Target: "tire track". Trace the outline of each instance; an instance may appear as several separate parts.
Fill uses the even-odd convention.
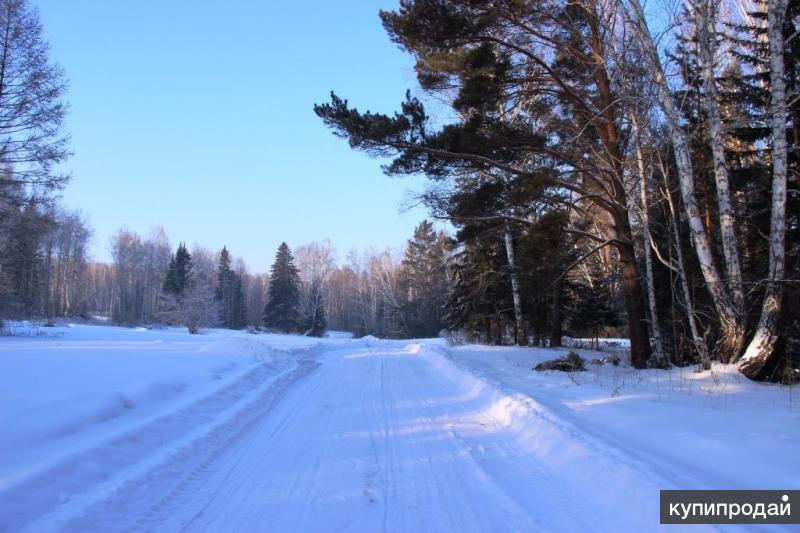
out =
[[[245,434],[254,421],[271,407],[291,384],[313,371],[319,365],[310,358],[304,358],[288,370],[277,373],[274,364],[262,363],[226,388],[175,413],[160,417],[135,433],[108,442],[99,449],[88,450],[83,456],[73,460],[77,468],[88,468],[109,449],[113,456],[115,447],[135,446],[125,456],[126,461],[118,461],[121,480],[100,480],[99,486],[91,486],[86,497],[56,509],[30,525],[30,530],[64,529],[73,531],[102,530],[106,531],[129,530],[141,516],[146,530],[148,508],[142,508],[143,502],[157,510],[161,500],[168,502],[172,493],[188,486],[228,447]],[[171,435],[182,436],[176,443],[168,440]],[[63,475],[69,478],[72,469]],[[152,504],[154,497],[158,503]]]

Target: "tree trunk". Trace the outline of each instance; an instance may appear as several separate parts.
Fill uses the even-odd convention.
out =
[[[641,214],[643,247],[645,262],[646,285],[647,289],[651,329],[656,361],[666,365],[665,354],[656,303],[651,245],[651,235],[649,225],[649,221],[646,172],[642,150],[642,140],[638,126],[637,116],[631,115],[631,125],[636,144],[635,153],[640,186]]]
[[[786,221],[785,216],[787,188],[787,133],[786,120],[787,104],[784,74],[784,49],[783,26],[788,0],[768,0],[768,27],[770,58],[770,75],[772,87],[770,112],[772,124],[772,153],[773,165],[769,262],[767,284],[759,321],[755,334],[739,364],[740,371],[751,379],[756,379],[773,356],[778,338],[778,326],[782,302],[782,289],[780,283],[784,275]]]
[[[596,128],[607,156],[606,162],[612,170],[609,186],[609,191],[616,206],[610,210],[613,221],[615,237],[615,245],[618,251],[623,273],[622,287],[628,318],[629,333],[631,342],[631,364],[638,368],[645,368],[651,354],[651,349],[645,314],[642,304],[643,297],[629,220],[627,191],[625,185],[625,177],[617,112],[618,100],[614,93],[605,62],[607,57],[598,15],[589,18],[592,35],[590,47],[597,64],[593,74],[598,91],[601,111],[600,117],[595,118]]]
[[[632,241],[618,244],[617,249],[620,256],[623,277],[622,281],[624,298],[628,319],[629,334],[631,345],[631,364],[636,368],[645,368],[650,357],[651,350],[644,309],[642,301],[643,296],[634,254]]]
[[[720,326],[720,337],[714,351],[721,361],[726,362],[737,359],[742,351],[745,338],[744,327],[716,266],[694,193],[694,177],[690,151],[687,138],[681,127],[677,105],[668,85],[657,50],[649,31],[644,12],[639,0],[628,0],[631,9],[626,8],[622,0],[618,0],[627,20],[640,44],[645,55],[657,92],[658,101],[665,116],[678,170],[681,193],[693,243],[705,282],[719,316]]]
[[[677,259],[677,265],[675,266],[679,279],[684,308],[686,312],[693,344],[701,362],[702,367],[707,370],[711,368],[711,363],[707,346],[699,331],[696,320],[695,313],[684,264],[684,260],[680,242],[680,236],[677,221],[677,211],[674,206],[669,188],[669,184],[666,171],[662,169],[665,187],[664,192],[667,200],[670,213],[669,219],[670,221],[671,231],[674,236],[674,247]]]
[[[552,303],[551,316],[550,347],[561,347],[562,343],[561,339],[562,335],[562,296],[561,292],[562,288],[562,282],[560,278],[553,286]]]
[[[737,314],[741,315],[744,308],[744,294],[742,282],[742,275],[735,228],[735,218],[730,195],[729,176],[725,153],[718,91],[714,74],[715,38],[715,17],[718,4],[717,0],[702,0],[697,8],[696,15],[696,24],[698,35],[698,48],[701,64],[704,90],[702,100],[704,108],[708,116],[711,149],[717,195],[718,211],[723,252],[727,271],[727,279]]]
[[[520,285],[516,266],[514,246],[512,232],[509,224],[505,224],[504,231],[505,246],[506,250],[510,273],[515,319],[515,336],[516,344],[523,346],[527,346],[527,335],[525,331],[520,291]]]

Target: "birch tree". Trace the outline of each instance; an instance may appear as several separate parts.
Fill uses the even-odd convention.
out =
[[[690,149],[686,134],[681,127],[678,105],[670,89],[656,45],[650,32],[645,14],[639,0],[616,0],[642,51],[656,91],[656,97],[664,116],[675,158],[679,179],[681,195],[690,231],[692,241],[706,285],[718,314],[720,323],[720,337],[715,348],[716,354],[723,362],[735,361],[740,355],[745,341],[745,331],[741,316],[737,312],[732,298],[724,280],[717,267],[695,195],[694,174]]]
[[[665,355],[655,293],[652,245],[652,238],[650,230],[648,191],[648,181],[643,152],[643,138],[639,126],[639,120],[634,113],[630,118],[635,146],[634,148],[640,195],[640,208],[642,240],[642,245],[645,262],[645,284],[647,291],[654,356],[662,365],[665,361]]]
[[[728,165],[726,160],[720,108],[720,99],[715,74],[717,44],[716,19],[720,6],[720,0],[697,0],[694,8],[699,58],[703,81],[703,105],[708,117],[709,139],[712,156],[716,187],[721,238],[728,280],[736,313],[741,316],[745,305],[742,273],[737,244],[734,209],[731,200]]]
[[[740,371],[752,379],[757,378],[773,355],[778,335],[778,324],[782,303],[782,284],[784,273],[785,257],[786,208],[788,155],[786,134],[787,102],[786,87],[784,75],[784,40],[783,29],[788,0],[768,0],[768,11],[767,15],[770,58],[771,99],[770,112],[772,135],[772,180],[769,249],[769,269],[766,281],[766,289],[756,332],[739,364]]]
[[[511,283],[515,322],[515,338],[517,344],[523,346],[527,345],[527,334],[525,330],[518,270],[515,255],[513,237],[510,225],[506,223],[503,229],[506,253],[509,267]]]

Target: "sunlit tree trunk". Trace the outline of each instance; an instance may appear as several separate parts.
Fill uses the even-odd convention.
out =
[[[720,230],[729,286],[737,314],[742,314],[744,307],[744,294],[742,282],[742,274],[737,244],[734,212],[731,200],[728,167],[724,151],[724,143],[719,98],[714,71],[716,44],[716,13],[720,3],[716,0],[701,0],[696,9],[695,18],[698,40],[698,51],[703,79],[703,89],[702,104],[708,118],[709,133],[716,188]]]
[[[644,54],[656,89],[658,102],[665,116],[667,127],[674,153],[679,177],[681,194],[693,244],[705,282],[719,316],[720,328],[720,336],[715,351],[718,358],[724,362],[736,360],[742,351],[745,339],[745,333],[741,318],[736,312],[733,302],[716,265],[694,192],[695,187],[690,148],[685,132],[681,129],[678,107],[667,81],[656,46],[649,31],[643,8],[638,0],[628,0],[626,7],[624,0],[617,0]]]
[[[739,364],[740,371],[751,379],[756,379],[773,356],[778,337],[778,325],[782,302],[782,291],[780,282],[784,275],[785,257],[785,249],[787,177],[787,132],[786,121],[787,103],[784,73],[784,49],[783,26],[788,0],[768,0],[768,27],[770,58],[771,100],[772,153],[773,167],[772,185],[769,260],[769,269],[766,288],[759,321],[755,334]]]
[[[671,195],[667,173],[662,164],[662,174],[664,182],[664,194],[666,198],[669,210],[670,230],[674,237],[674,247],[677,263],[671,266],[678,275],[684,307],[687,317],[693,344],[704,369],[710,369],[711,365],[709,353],[704,339],[700,333],[696,318],[684,262],[683,253],[681,247],[679,230],[677,220],[677,212]]]
[[[652,238],[650,234],[647,189],[647,179],[644,158],[642,152],[642,140],[636,116],[631,115],[631,125],[636,144],[635,153],[640,189],[642,233],[643,247],[645,263],[646,285],[648,296],[648,300],[655,360],[663,361],[665,355],[656,303],[651,245]]]
[[[509,223],[504,225],[504,235],[505,245],[511,280],[512,294],[515,318],[515,338],[518,345],[523,346],[527,346],[527,334],[525,330],[519,279],[515,256],[513,237]]]

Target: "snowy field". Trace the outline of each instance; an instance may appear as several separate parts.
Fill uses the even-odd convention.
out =
[[[699,374],[690,369],[637,371],[625,366],[593,366],[580,373],[532,372],[534,364],[567,351],[446,345],[441,341],[383,341],[372,338],[353,340],[342,334],[321,339],[212,330],[194,337],[175,329],[153,330],[79,325],[25,330],[38,335],[0,338],[0,490],[0,531],[648,531],[658,529],[658,489],[796,488],[799,478],[800,400],[795,389],[749,382],[724,365]],[[589,360],[599,354],[580,349]]]

